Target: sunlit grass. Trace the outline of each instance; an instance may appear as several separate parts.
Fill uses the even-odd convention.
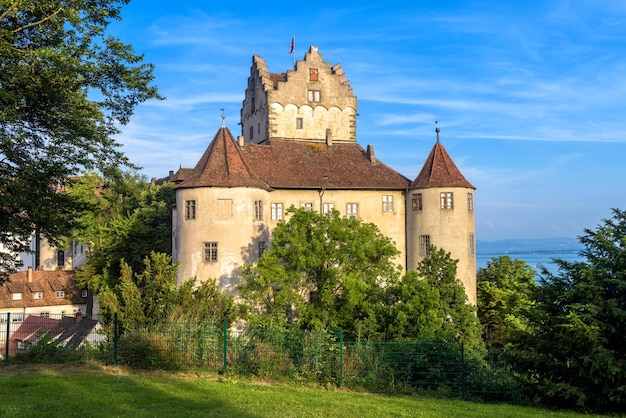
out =
[[[115,367],[107,367],[94,364],[79,366],[58,366],[0,367],[0,417],[44,416],[49,417],[81,416],[98,417],[320,417],[557,417],[571,417],[576,415],[570,412],[558,412],[519,406],[483,404],[454,400],[358,393],[339,390],[255,381],[237,377],[219,377],[212,373],[138,373]]]

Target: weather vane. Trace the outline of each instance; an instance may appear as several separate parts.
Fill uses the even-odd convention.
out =
[[[438,126],[438,120],[435,121],[436,127],[437,143],[439,143],[439,136],[440,128]]]
[[[226,127],[225,126],[225,122],[226,116],[224,112],[224,108],[221,108],[222,114],[221,119],[222,117],[222,128]]]

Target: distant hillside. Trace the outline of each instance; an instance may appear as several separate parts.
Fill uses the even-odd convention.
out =
[[[513,239],[493,241],[485,241],[477,240],[477,254],[485,255],[490,254],[525,253],[553,253],[578,251],[584,249],[583,245],[576,238],[556,237],[558,238],[536,239]]]

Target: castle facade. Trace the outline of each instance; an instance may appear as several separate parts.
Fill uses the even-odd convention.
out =
[[[270,73],[262,57],[254,55],[241,112],[241,133],[236,139],[225,125],[220,128],[194,168],[171,172],[167,179],[176,183],[176,204],[173,210],[173,259],[179,263],[178,283],[195,276],[199,281],[215,277],[223,290],[234,293],[244,264],[255,262],[271,244],[271,232],[279,222],[284,220],[289,206],[323,212],[338,210],[343,216],[354,216],[377,225],[383,234],[393,239],[400,253],[397,262],[406,270],[414,269],[428,253],[431,245],[444,249],[459,261],[457,275],[465,287],[469,302],[476,304],[476,269],[474,213],[474,187],[465,179],[439,140],[439,136],[417,177],[412,181],[377,159],[372,146],[363,147],[357,143],[356,127],[357,99],[340,65],[326,63],[313,45],[302,60],[297,61],[293,69],[280,74]]]

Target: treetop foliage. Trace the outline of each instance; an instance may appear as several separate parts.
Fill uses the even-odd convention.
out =
[[[16,253],[27,249],[28,240],[36,230],[54,243],[72,229],[77,203],[65,194],[60,192],[81,169],[94,169],[106,172],[121,165],[132,166],[120,150],[113,136],[120,132],[120,126],[128,123],[136,105],[151,98],[161,98],[153,85],[153,65],[142,62],[143,56],[135,54],[132,47],[106,34],[107,25],[120,18],[121,9],[129,0],[5,0],[0,3],[0,242],[8,250]],[[0,272],[7,273],[18,267],[10,256],[0,259]]]
[[[380,233],[376,226],[354,218],[340,216],[338,212],[323,214],[291,207],[289,220],[279,223],[273,233],[272,247],[263,254],[256,264],[244,266],[244,282],[239,288],[243,299],[254,313],[249,319],[253,327],[327,331],[343,331],[348,339],[382,341],[397,341],[434,340],[465,343],[472,348],[481,347],[479,326],[472,307],[468,303],[463,286],[456,276],[456,261],[450,258],[450,254],[432,247],[431,256],[425,259],[416,271],[410,271],[400,281],[400,268],[395,261],[399,253],[392,241]]]
[[[626,211],[614,209],[612,218],[603,221],[595,230],[585,229],[585,234],[579,238],[585,247],[581,254],[586,261],[573,262],[555,260],[559,267],[558,274],[553,274],[545,269],[540,273],[540,281],[532,295],[533,306],[523,312],[529,327],[517,330],[511,344],[513,351],[512,362],[517,372],[524,377],[528,396],[540,398],[545,404],[561,407],[575,407],[586,410],[624,412],[626,398]]]

